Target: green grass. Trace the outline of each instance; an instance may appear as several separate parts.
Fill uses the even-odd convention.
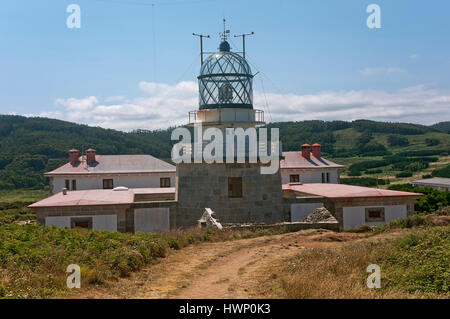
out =
[[[387,236],[379,239],[371,238],[365,240],[352,242],[339,247],[323,247],[303,250],[296,256],[286,261],[284,268],[276,270],[280,288],[276,290],[277,297],[292,298],[448,298],[450,281],[450,226],[421,227],[414,227],[406,231],[398,238]],[[371,264],[380,265],[381,275],[381,289],[369,289],[366,285],[368,274],[365,269]]]
[[[34,202],[42,199],[49,196],[49,191],[45,189],[19,189],[15,190],[0,190],[0,202],[15,202],[19,201],[28,202]]]
[[[22,226],[12,223],[3,223],[0,227],[0,297],[11,298],[46,298],[63,295],[68,292],[66,285],[66,267],[71,264],[78,264],[81,268],[81,280],[82,287],[107,284],[153,263],[160,258],[164,258],[171,249],[180,249],[189,245],[207,241],[223,241],[284,233],[287,229],[244,231],[235,231],[227,230],[223,231],[192,229],[162,234],[136,234],[100,231],[90,231],[83,229],[65,229],[53,227],[46,227],[33,224]]]
[[[411,293],[421,292],[428,293],[448,294],[450,290],[450,226],[431,228],[421,232],[419,231],[409,234],[399,239],[391,246],[387,249],[381,249],[376,252],[376,258],[383,270],[382,275],[382,279],[386,289],[392,288],[401,290]]]

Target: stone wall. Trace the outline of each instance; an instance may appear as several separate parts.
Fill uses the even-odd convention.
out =
[[[177,191],[176,198],[178,202],[177,227],[187,227],[195,225],[206,207],[211,208],[216,214],[221,223],[233,223],[260,222],[269,224],[284,221],[284,208],[282,196],[281,178],[279,170],[276,174],[260,174],[260,163],[215,163],[211,164],[201,163],[182,163],[177,165]],[[228,177],[242,177],[242,198],[229,198],[228,193]]]

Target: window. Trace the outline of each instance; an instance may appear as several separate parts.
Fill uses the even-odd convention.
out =
[[[290,175],[290,183],[298,183],[300,182],[299,175],[297,174],[293,175]]]
[[[167,187],[171,187],[170,180],[170,178],[168,177],[162,177],[164,178],[160,178],[160,187],[162,188]]]
[[[76,190],[77,188],[76,184],[76,180],[72,180],[72,190]]]
[[[114,188],[113,179],[103,179],[103,189],[112,189]]]
[[[233,198],[238,198],[242,197],[242,177],[229,177],[228,180],[228,197]]]
[[[385,221],[385,214],[384,207],[377,207],[373,208],[366,208],[365,211],[365,216],[366,222],[372,222],[381,221]]]
[[[330,173],[327,172],[326,175],[326,182],[329,183],[330,183]]]
[[[325,173],[322,173],[322,183],[325,183]]]
[[[77,218],[71,218],[71,228],[81,228],[92,229],[92,217],[81,217]]]
[[[65,182],[65,187],[68,191],[70,188],[70,180],[66,179]]]

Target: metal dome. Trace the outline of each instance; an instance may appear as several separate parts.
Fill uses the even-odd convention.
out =
[[[198,77],[199,87],[199,99],[200,109],[231,108],[236,108],[253,109],[253,104],[252,81],[253,77],[250,67],[247,62],[241,55],[229,51],[229,44],[225,41],[220,44],[220,51],[209,56],[202,66]]]

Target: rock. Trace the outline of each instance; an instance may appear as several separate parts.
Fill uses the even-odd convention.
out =
[[[200,228],[205,228],[207,229],[212,228],[216,228],[220,230],[223,228],[216,216],[214,211],[213,211],[209,208],[205,208],[205,210],[202,216],[198,221],[198,224]]]
[[[301,221],[306,222],[312,223],[323,222],[337,222],[337,221],[333,215],[324,207],[319,207],[321,208],[317,208],[310,214],[304,219]]]

